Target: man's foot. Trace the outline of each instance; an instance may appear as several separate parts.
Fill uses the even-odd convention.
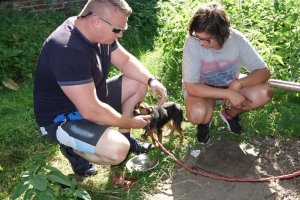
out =
[[[197,125],[197,138],[199,142],[199,143],[203,144],[207,144],[208,143],[210,139],[209,132],[209,124],[199,124],[201,125]]]
[[[130,133],[123,133],[123,135],[127,138],[130,143],[130,147],[129,151],[135,154],[147,153],[149,151],[154,148],[154,145],[152,144],[138,141],[134,138],[132,137]]]
[[[234,117],[231,116],[227,114],[225,109],[224,109],[220,112],[220,116],[223,121],[227,124],[229,131],[233,132],[234,133],[239,135],[242,134],[243,131],[241,125],[239,123],[239,115],[238,115]]]
[[[73,170],[75,174],[76,174],[79,176],[91,176],[97,174],[98,171],[97,166],[89,162],[75,153],[71,147],[68,147],[64,145],[60,145],[60,149],[63,155],[68,159],[71,164]]]

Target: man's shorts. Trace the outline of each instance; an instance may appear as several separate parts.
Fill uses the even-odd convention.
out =
[[[73,148],[74,149],[79,151],[93,154],[95,152],[95,148],[97,143],[104,132],[109,126],[104,125],[100,125],[84,119],[79,120],[71,120],[64,122],[60,124],[54,123],[48,126],[44,127],[40,127],[41,132],[45,137],[51,141],[57,142]],[[107,103],[117,111],[121,113],[121,106],[122,84],[122,75],[116,76],[107,80],[108,94],[108,99]]]

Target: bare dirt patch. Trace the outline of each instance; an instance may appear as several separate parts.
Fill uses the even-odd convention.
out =
[[[299,174],[300,168],[300,137],[297,137],[284,140],[278,140],[271,137],[267,137],[259,141],[254,141],[249,144],[242,144],[237,145],[243,150],[240,151],[235,148],[228,148],[228,141],[223,141],[223,139],[219,138],[208,146],[202,147],[200,146],[195,148],[201,150],[200,155],[196,158],[190,155],[186,157],[185,162],[190,166],[196,167],[203,171],[217,175],[224,176],[238,177],[255,178],[279,176],[298,172],[298,176],[276,181],[266,182],[234,182],[217,180],[199,175],[191,174],[180,166],[175,170],[173,176],[161,181],[159,185],[157,194],[148,197],[149,200],[159,199],[164,200],[175,199],[192,200],[196,199],[211,200],[225,199],[236,200],[255,200],[259,199],[274,200],[300,200],[300,178]],[[207,160],[214,160],[215,166],[211,162],[209,166],[204,167],[205,164],[199,164],[199,160],[203,161],[202,158],[208,155],[211,157]],[[245,153],[241,159],[226,159],[226,157],[231,156],[236,158],[234,151],[240,156],[242,151]],[[220,151],[220,143],[224,143],[223,151]],[[217,150],[213,155],[213,149]],[[227,156],[224,155],[228,149]],[[229,171],[231,165],[233,170]],[[245,162],[249,157],[250,161]]]

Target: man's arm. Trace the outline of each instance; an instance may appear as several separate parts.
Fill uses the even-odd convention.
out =
[[[145,84],[149,84],[148,83],[149,78],[155,78],[142,63],[135,57],[123,48],[121,44],[118,44],[118,48],[112,52],[112,56],[111,58],[112,64],[113,64],[126,76],[130,78],[138,81]],[[150,83],[150,87],[154,95],[156,95],[156,93],[160,93],[161,98],[157,105],[161,106],[167,99],[167,92],[166,88],[157,80],[155,79]]]
[[[60,86],[64,92],[68,97],[74,104],[83,117],[83,118],[98,124],[113,126],[124,128],[142,128],[147,125],[149,121],[149,117],[131,118],[125,117],[120,114],[107,104],[100,101],[97,97],[96,93],[96,89],[93,83],[84,84],[72,86]]]

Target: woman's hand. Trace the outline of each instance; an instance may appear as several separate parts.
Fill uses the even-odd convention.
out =
[[[239,79],[234,79],[236,80],[233,80],[227,89],[234,91],[234,92],[236,92],[231,94],[232,98],[225,99],[224,101],[224,105],[226,109],[231,109],[231,107],[239,108],[244,106],[245,98],[240,94],[240,90],[244,87]],[[235,93],[239,93],[240,95],[235,94]]]
[[[226,109],[231,109],[233,107],[239,109],[240,109],[245,106],[246,98],[241,94],[240,93],[230,89],[227,89],[228,94],[228,98],[224,100],[224,104]]]

